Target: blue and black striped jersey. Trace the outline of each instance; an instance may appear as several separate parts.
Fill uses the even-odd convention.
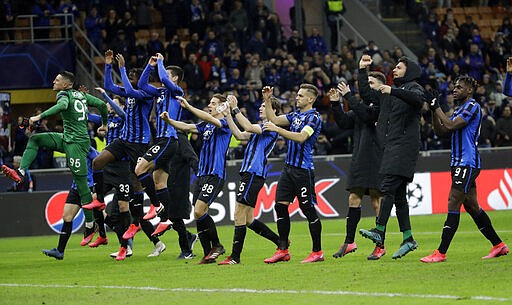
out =
[[[200,152],[198,176],[215,175],[222,179],[226,178],[225,166],[226,164],[226,156],[230,140],[232,133],[225,118],[220,119],[223,126],[219,128],[210,123],[202,122],[196,125],[197,130],[202,136],[203,144]]]
[[[108,116],[108,131],[106,137],[106,143],[107,145],[114,141],[116,139],[120,137],[120,134],[124,124],[124,120],[123,117],[115,115],[116,114],[109,113]],[[88,116],[88,121],[89,121],[95,124],[101,124],[101,116],[97,115],[98,114],[89,113]]]
[[[477,141],[479,137],[482,118],[481,107],[474,99],[470,99],[463,104],[457,109],[453,113],[450,118],[453,120],[458,116],[465,120],[468,124],[464,128],[453,131],[451,138],[451,161],[450,166],[469,166],[473,168],[481,168],[481,161],[477,146]]]
[[[166,111],[171,119],[179,121],[181,118],[182,108],[176,96],[184,96],[183,89],[169,80],[162,60],[158,60],[158,70],[161,81],[165,87],[157,88],[149,84],[149,77],[154,69],[154,67],[148,64],[144,70],[139,81],[139,87],[147,93],[157,98],[156,105],[156,138],[165,137],[173,137],[177,139],[177,134],[175,128],[171,125],[166,123],[159,118],[160,114]]]
[[[128,78],[125,67],[121,67],[120,71],[124,87],[119,86],[114,84],[111,76],[112,70],[112,66],[106,63],[105,68],[105,80],[104,85],[106,90],[123,97],[126,97],[126,103],[125,111],[126,115],[124,125],[120,135],[121,139],[131,143],[140,143],[145,144],[149,143],[151,136],[150,125],[149,120],[153,105],[153,97],[142,90],[137,90],[133,88]]]
[[[252,134],[250,138],[247,146],[244,153],[244,156],[240,171],[241,172],[248,172],[266,178],[267,174],[267,170],[266,166],[268,159],[268,157],[272,150],[275,144],[277,137],[277,133],[275,132],[264,131],[262,134]]]
[[[314,169],[313,158],[313,150],[318,136],[321,130],[322,123],[320,115],[314,108],[305,112],[294,111],[286,115],[286,117],[290,124],[290,131],[299,133],[307,126],[311,127],[314,132],[304,143],[300,143],[289,140],[287,140],[288,149],[285,161],[286,164],[300,168],[307,169]]]

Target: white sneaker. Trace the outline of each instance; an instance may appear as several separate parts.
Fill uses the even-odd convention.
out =
[[[147,256],[148,257],[155,257],[160,256],[161,253],[166,250],[166,248],[165,244],[161,241],[159,241],[154,247],[154,251]]]
[[[127,252],[126,256],[129,257],[131,257],[133,253],[132,249],[128,244],[127,248]],[[116,258],[118,254],[118,252],[115,252],[110,254],[110,257]]]

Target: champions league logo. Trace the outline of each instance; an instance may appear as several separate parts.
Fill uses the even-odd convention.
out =
[[[414,209],[419,207],[422,203],[423,199],[423,190],[420,184],[416,183],[412,182],[414,183],[409,183],[407,187],[407,195],[406,193],[408,203],[410,208]]]

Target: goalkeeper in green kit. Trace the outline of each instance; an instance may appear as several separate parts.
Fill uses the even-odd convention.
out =
[[[19,169],[15,170],[4,165],[0,168],[3,174],[18,183],[22,182],[24,174],[36,157],[39,148],[44,147],[50,150],[58,151],[66,154],[67,165],[70,169],[78,191],[82,205],[90,203],[93,199],[87,180],[88,169],[87,164],[87,156],[91,142],[88,133],[87,107],[91,106],[99,109],[102,119],[102,125],[98,130],[107,131],[107,118],[108,112],[106,104],[101,100],[91,95],[73,89],[74,77],[73,73],[65,71],[58,74],[53,83],[53,90],[58,91],[56,104],[42,113],[30,118],[30,124],[50,116],[60,113],[62,117],[64,129],[63,133],[51,132],[32,135],[23,154]],[[80,205],[66,204],[63,213],[63,225],[59,239],[59,246],[51,250],[43,250],[44,254],[61,260],[64,255],[64,250],[72,230],[72,221],[74,217],[80,210]]]

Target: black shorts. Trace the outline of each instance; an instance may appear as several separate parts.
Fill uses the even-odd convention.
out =
[[[241,178],[240,180],[238,189],[236,197],[237,202],[247,205],[254,208],[255,207],[257,198],[260,190],[264,184],[265,180],[263,177],[254,174],[252,173],[244,172],[240,174]]]
[[[143,156],[147,149],[148,145],[139,143],[131,143],[120,139],[116,139],[105,148],[115,156],[116,160],[123,160],[126,156],[130,162],[130,169],[133,173],[139,159]]]
[[[314,173],[313,169],[304,169],[291,166],[287,164],[284,167],[278,182],[276,193],[276,202],[293,202],[296,196],[297,197],[302,208],[303,207],[309,205],[316,205],[317,203],[315,188]]]
[[[170,137],[166,138],[162,137],[163,138],[157,138],[153,146],[150,147],[144,154],[143,158],[149,162],[154,162],[155,169],[161,169],[168,173],[169,173],[170,167],[171,158],[176,154],[178,147],[178,143],[176,138]]]
[[[217,176],[211,175],[207,175],[209,176],[204,176],[198,177],[198,180],[195,186],[193,197],[193,203],[195,204],[196,201],[200,200],[204,202],[209,205],[217,198],[217,196],[222,189],[224,185],[224,180]]]
[[[480,173],[480,169],[474,168],[467,166],[458,166],[454,167],[451,167],[452,188],[457,189],[462,191],[466,194],[472,189],[470,188],[476,187],[476,179]]]
[[[104,169],[104,189],[105,193],[106,193],[114,189],[117,199],[121,201],[129,201],[130,197],[133,192],[130,178],[129,163],[128,161],[120,160],[108,164]]]
[[[79,192],[78,191],[76,188],[70,188],[69,192],[68,190],[68,195],[65,202],[67,204],[75,204],[79,206],[81,206],[82,205]],[[92,193],[92,186],[91,188],[90,187]]]

